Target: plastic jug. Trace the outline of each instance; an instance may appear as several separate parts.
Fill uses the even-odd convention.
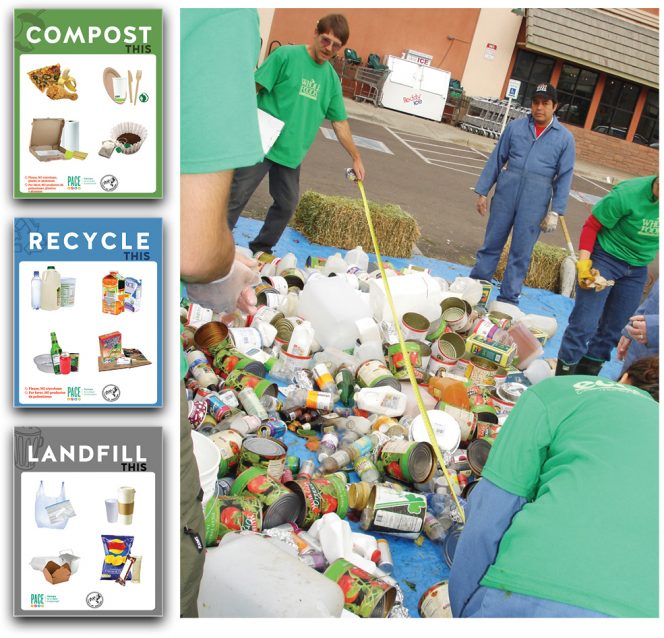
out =
[[[405,412],[407,405],[407,398],[405,394],[388,386],[382,386],[373,388],[363,388],[356,393],[354,397],[357,407],[368,412],[389,416],[401,416]]]
[[[285,270],[295,268],[297,267],[297,258],[292,252],[288,252],[277,264],[276,267],[276,274],[279,275]]]
[[[370,310],[361,293],[354,291],[346,281],[337,277],[310,280],[305,286],[299,297],[299,315],[311,322],[315,332],[316,339],[323,348],[331,346],[342,350],[353,347],[358,335],[358,331],[355,322],[359,319],[370,316]]]
[[[446,403],[466,410],[470,410],[470,403],[465,384],[453,378],[433,376],[429,379],[428,386],[428,390],[429,394],[438,400]]]
[[[360,270],[366,271],[368,267],[369,262],[369,258],[361,246],[358,246],[353,249],[348,251],[345,256],[345,260],[347,264],[356,266],[360,268]]]
[[[295,327],[288,344],[287,351],[289,354],[306,357],[310,355],[312,344],[314,337],[314,329],[309,321],[305,321]]]
[[[415,312],[424,315],[430,322],[440,317],[440,305],[443,295],[437,282],[424,272],[400,276],[389,276],[388,282],[398,317],[408,312]],[[384,283],[382,279],[369,280],[369,290],[371,311],[376,321],[392,320],[392,314],[386,296]]]
[[[556,334],[557,330],[557,320],[553,317],[545,316],[534,314],[526,314],[520,321],[530,329],[537,328],[546,334],[550,338]]]
[[[472,307],[478,304],[482,296],[482,284],[477,280],[467,277],[457,277],[449,287],[449,291],[461,293],[463,299],[467,301]]]
[[[253,534],[230,533],[225,536],[218,547],[207,553],[198,601],[200,617],[233,617],[238,618],[275,617],[341,617],[345,597],[339,586],[295,557],[283,552],[278,545],[282,541]]]
[[[58,302],[61,283],[60,273],[56,270],[54,266],[48,266],[46,271],[42,273],[41,291],[40,298],[40,307],[44,310],[57,310],[59,306]]]
[[[347,273],[348,265],[344,259],[342,258],[340,253],[336,253],[328,258],[323,269],[323,273],[326,277],[333,273],[342,274]]]

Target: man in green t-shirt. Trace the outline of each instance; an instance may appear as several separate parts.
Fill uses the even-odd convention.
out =
[[[581,232],[577,265],[578,283],[576,290],[576,300],[559,349],[556,375],[583,374],[597,375],[604,363],[610,359],[612,349],[617,345],[623,328],[639,304],[647,277],[647,266],[656,256],[659,246],[659,180],[657,176],[647,176],[623,181],[595,205]],[[614,285],[605,287],[604,279],[615,281]]]
[[[450,600],[454,617],[658,617],[658,550],[658,435],[659,357],[649,357],[633,363],[618,383],[589,376],[552,377],[528,389],[520,398],[494,442],[478,486],[471,492],[466,509],[466,523],[455,552],[449,583]],[[638,467],[638,481],[632,480],[634,462]]]
[[[355,172],[359,179],[364,179],[365,173],[360,155],[353,141],[344,105],[341,84],[335,70],[329,62],[349,39],[349,28],[345,17],[340,14],[330,14],[320,19],[316,26],[314,39],[311,44],[281,46],[272,53],[255,73],[258,107],[285,123],[282,131],[262,162],[235,172],[228,211],[229,227],[233,229],[246,204],[264,177],[268,173],[270,194],[274,200],[258,235],[249,244],[250,250],[271,252],[295,211],[299,198],[299,179],[300,167],[324,119],[330,120],[338,140],[351,157]]]

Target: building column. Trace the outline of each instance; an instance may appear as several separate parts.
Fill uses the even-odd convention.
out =
[[[606,74],[601,72],[589,107],[589,108],[586,120],[583,128],[590,130],[594,121],[605,86],[606,80]]]
[[[561,59],[557,59],[554,64],[549,82],[551,84],[557,87],[559,80],[561,75],[563,62]]]

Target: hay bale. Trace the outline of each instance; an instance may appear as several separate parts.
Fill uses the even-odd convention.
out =
[[[556,293],[560,292],[560,265],[568,254],[564,248],[552,246],[537,241],[534,248],[531,262],[524,282],[526,286],[548,290]],[[502,281],[507,263],[508,254],[511,244],[511,237],[502,252],[495,275],[496,279]]]
[[[308,190],[302,195],[294,216],[292,225],[314,243],[348,249],[361,245],[365,250],[373,252],[373,247],[362,200],[335,196],[328,196]],[[368,202],[381,254],[386,256],[406,258],[411,256],[413,245],[420,237],[420,231],[416,220],[397,205]]]

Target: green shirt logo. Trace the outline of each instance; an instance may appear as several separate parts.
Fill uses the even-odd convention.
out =
[[[302,81],[299,93],[299,95],[306,97],[313,100],[317,100],[320,89],[320,84],[315,82],[313,79],[309,80],[303,78]]]
[[[637,234],[653,237],[659,237],[659,219],[643,219],[641,227]]]

